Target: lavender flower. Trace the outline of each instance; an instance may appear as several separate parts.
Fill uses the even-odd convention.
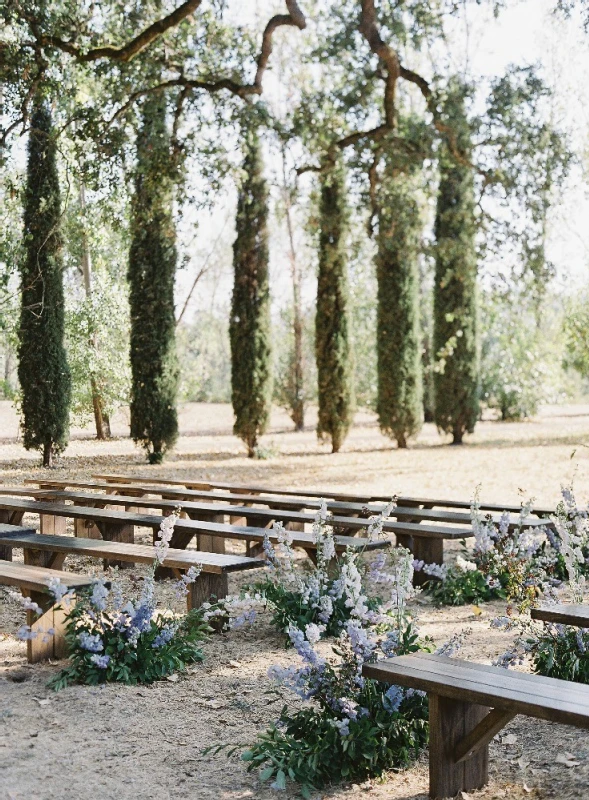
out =
[[[402,688],[395,685],[391,685],[383,697],[383,705],[386,711],[393,713],[398,711],[404,696],[404,692]]]
[[[90,634],[86,631],[82,631],[76,636],[81,647],[86,650],[93,653],[99,653],[105,648],[101,636],[98,634]]]
[[[109,595],[109,591],[103,580],[94,583],[90,600],[91,605],[98,611],[104,611],[106,608],[106,601]]]
[[[106,669],[110,662],[110,655],[101,655],[95,654],[91,656],[90,661],[95,664],[98,668],[102,669]]]

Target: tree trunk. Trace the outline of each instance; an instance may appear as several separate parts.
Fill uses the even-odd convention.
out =
[[[79,201],[83,219],[81,242],[82,246],[82,257],[81,264],[86,296],[90,298],[92,291],[92,263],[84,216],[86,207],[85,186],[81,181],[79,187]],[[104,410],[104,403],[94,376],[90,376],[92,398],[97,440],[108,440],[111,436],[109,419]],[[96,336],[91,335],[90,346],[95,349],[97,348]]]
[[[43,467],[49,468],[53,466],[53,445],[50,441],[50,443],[45,443],[43,447]]]

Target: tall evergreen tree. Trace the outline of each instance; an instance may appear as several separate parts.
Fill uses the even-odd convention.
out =
[[[423,422],[423,398],[421,352],[419,321],[419,283],[418,262],[422,225],[415,176],[407,172],[403,165],[398,165],[393,154],[388,153],[378,192],[377,280],[378,284],[377,327],[377,352],[378,386],[377,411],[381,430],[395,440],[400,448],[406,448],[408,438],[418,433]]]
[[[24,444],[27,449],[42,450],[44,466],[51,466],[54,454],[65,449],[68,439],[71,384],[64,345],[64,302],[60,226],[61,207],[55,143],[50,107],[38,93],[34,100],[28,149],[27,176],[24,200],[24,256],[21,272],[21,308],[19,334],[19,363],[18,372],[22,395],[22,423]]]
[[[348,214],[346,199],[345,173],[340,158],[325,165],[321,173],[319,253],[319,266],[315,334],[316,338],[316,356],[318,376],[318,435],[331,437],[332,452],[338,452],[347,435],[353,419],[353,364],[349,338],[350,332],[346,245]]]
[[[254,456],[259,436],[265,432],[269,420],[272,391],[268,229],[268,189],[263,173],[263,162],[259,140],[256,130],[248,129],[246,136],[244,168],[244,178],[239,191],[236,220],[237,235],[233,247],[234,282],[230,324],[230,335],[232,366],[232,401],[235,418],[233,431],[246,443],[249,458]]]
[[[150,463],[161,463],[165,454],[175,443],[178,433],[178,424],[176,404],[179,374],[176,353],[174,299],[174,287],[177,256],[172,208],[174,180],[166,115],[166,98],[163,92],[149,94],[143,102],[141,127],[137,137],[135,188],[132,204],[131,237],[128,271],[131,322],[130,353],[132,375],[131,398],[131,436],[145,448]]]
[[[439,159],[440,177],[435,225],[434,343],[435,373],[435,420],[439,429],[452,435],[454,444],[461,444],[465,433],[473,432],[479,412],[479,378],[477,320],[477,260],[475,242],[476,227],[473,171],[469,163],[472,146],[471,131],[465,108],[466,86],[455,80],[450,86],[445,109],[445,121],[454,136],[454,149],[463,155],[459,158],[446,140],[441,143]]]

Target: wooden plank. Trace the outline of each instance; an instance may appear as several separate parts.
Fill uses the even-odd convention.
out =
[[[43,591],[47,588],[51,579],[56,578],[63,584],[73,589],[82,588],[92,586],[95,579],[88,576],[33,566],[18,564],[6,561],[0,561],[0,584],[5,585],[18,586],[33,591]]]
[[[3,535],[0,531],[0,545],[10,541],[13,547],[31,548],[60,553],[79,554],[91,557],[104,558],[109,556],[135,563],[153,563],[156,554],[152,546],[93,540],[38,534],[29,531],[22,534],[8,533]],[[202,552],[170,549],[164,562],[165,566],[186,571],[190,566],[202,565],[203,571],[218,574],[235,571],[264,567],[266,563],[263,559],[253,559],[238,555],[231,555],[209,552]]]
[[[315,514],[307,512],[294,511],[275,508],[268,509],[249,506],[235,506],[216,503],[200,503],[192,501],[184,501],[181,506],[191,519],[209,521],[216,517],[218,522],[223,523],[223,517],[232,515],[253,522],[255,527],[267,527],[272,520],[279,520],[290,525],[290,530],[304,530],[305,523],[311,525],[315,519]],[[405,522],[389,519],[384,521],[382,529],[386,532],[411,532],[416,536],[425,538],[436,537],[452,539],[472,538],[472,527],[464,528],[439,525],[426,525],[416,522]],[[141,508],[175,509],[179,502],[175,500],[144,498],[139,500],[123,495],[109,498],[109,502],[126,507],[131,501]],[[105,504],[105,496],[78,492],[64,492],[55,492],[54,497],[94,507]],[[331,517],[331,524],[337,528],[363,531],[369,524],[367,519],[349,516],[336,516]],[[532,520],[532,526],[541,524],[539,520]]]
[[[232,492],[243,492],[259,494],[279,494],[294,496],[340,499],[346,501],[361,503],[381,502],[388,503],[393,495],[352,493],[337,491],[325,486],[322,490],[308,489],[294,489],[262,485],[238,484],[208,479],[204,481],[177,480],[131,475],[124,476],[116,475],[93,475],[94,478],[113,483],[155,483],[198,488],[210,488],[225,489]],[[399,496],[398,501],[400,505],[407,503],[416,504],[426,507],[450,507],[470,509],[472,501],[468,500],[429,498],[406,496]],[[521,506],[513,504],[501,504],[480,502],[480,509],[484,511],[519,513]],[[532,510],[533,515],[548,516],[555,514],[555,509],[548,507],[540,507]]]
[[[583,628],[589,628],[589,605],[575,604],[556,604],[551,606],[536,608],[531,608],[531,617],[536,620],[552,623],[575,626]]]
[[[122,512],[71,505],[63,505],[55,503],[45,503],[17,498],[0,498],[0,509],[19,510],[21,514],[27,511],[34,513],[45,512],[74,519],[78,518],[89,519],[110,525],[131,525],[158,529],[164,517],[157,515],[129,514]],[[263,541],[266,534],[275,540],[277,535],[264,529],[245,526],[233,526],[183,519],[176,521],[175,533],[184,532],[191,535],[188,540],[197,534],[207,534],[220,537],[245,541]],[[335,536],[335,549],[341,552],[348,547],[357,550],[367,550],[378,549],[389,546],[390,542],[383,540],[372,541],[362,538],[343,536]],[[305,549],[316,547],[311,533],[294,532],[293,545]]]
[[[556,722],[589,728],[589,687],[555,679],[503,670],[499,668],[468,664],[457,660],[424,655],[404,656],[379,663],[364,666],[363,673],[366,677],[419,689],[451,699],[498,708]]]
[[[15,534],[36,533],[33,528],[11,525],[3,523],[0,523],[0,535],[12,533]],[[8,544],[6,545],[0,545],[0,560],[12,561],[12,547]]]

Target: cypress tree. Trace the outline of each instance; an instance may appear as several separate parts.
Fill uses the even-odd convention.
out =
[[[465,109],[466,87],[457,81],[451,84],[445,108],[446,122],[453,134],[456,147],[465,158],[457,158],[451,151],[447,140],[441,143],[439,160],[440,178],[435,225],[434,342],[435,370],[434,380],[435,396],[435,420],[439,429],[452,435],[454,444],[461,444],[465,432],[473,432],[479,411],[478,347],[477,332],[477,260],[475,244],[476,227],[473,171],[467,162],[471,153],[471,131]]]
[[[353,388],[351,351],[349,337],[350,333],[346,246],[348,214],[346,199],[345,173],[340,159],[327,161],[321,173],[320,203],[319,265],[315,333],[316,337],[316,356],[318,376],[318,437],[330,436],[333,452],[338,452],[350,428],[353,418]]]
[[[71,385],[64,344],[64,301],[60,227],[61,208],[55,144],[50,107],[41,95],[37,95],[34,101],[28,147],[27,177],[24,198],[24,257],[21,270],[21,307],[19,332],[18,373],[22,395],[22,425],[24,446],[28,449],[42,450],[44,466],[51,466],[54,454],[64,450],[68,440]]]
[[[175,340],[174,285],[177,256],[172,208],[174,183],[166,114],[165,93],[152,93],[143,102],[141,127],[137,136],[135,188],[132,204],[131,233],[128,273],[130,288],[130,356],[132,375],[131,398],[131,437],[145,448],[150,463],[161,463],[165,454],[175,443],[178,433],[176,401],[179,378]]]
[[[414,177],[396,166],[394,159],[389,153],[378,192],[378,228],[376,261],[378,289],[377,320],[377,357],[378,379],[377,411],[381,430],[395,440],[400,448],[407,447],[407,439],[419,432],[423,422],[423,399],[421,353],[419,322],[419,285],[418,262],[422,223],[419,205],[416,195],[418,187]]]
[[[232,367],[232,401],[235,418],[233,431],[246,443],[249,458],[254,456],[259,436],[265,432],[269,420],[272,391],[268,229],[268,189],[263,173],[263,162],[258,135],[254,130],[248,130],[246,137],[243,180],[239,190],[236,219],[237,234],[233,247],[234,282],[230,323],[230,336]]]

